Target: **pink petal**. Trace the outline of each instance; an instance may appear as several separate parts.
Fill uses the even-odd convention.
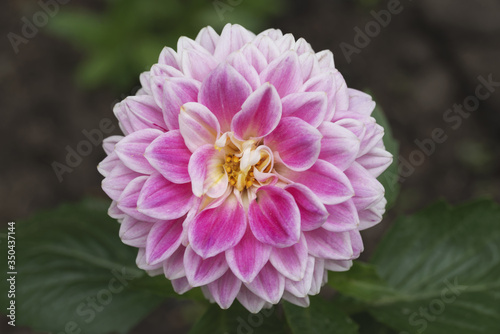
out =
[[[182,68],[185,75],[201,82],[208,76],[211,71],[217,67],[219,62],[209,52],[204,49],[189,49],[183,51],[181,60]]]
[[[302,92],[300,93],[293,93],[287,96],[282,99],[283,109],[283,116],[286,117],[292,117],[291,116],[299,118],[305,121],[316,128],[323,122],[327,107],[327,97],[325,93],[321,92]]]
[[[266,136],[276,128],[281,118],[282,108],[279,96],[275,88],[269,84],[264,84],[251,94],[243,104],[240,111],[233,117],[231,128],[237,139],[244,140],[254,138],[260,138]]]
[[[320,291],[324,281],[326,274],[324,263],[325,261],[322,259],[316,259],[313,273],[313,277],[310,292],[309,290],[309,295],[315,295],[319,294]]]
[[[237,298],[240,303],[249,311],[252,313],[257,313],[263,308],[266,303],[266,301],[256,295],[243,285],[242,285],[238,294]]]
[[[247,230],[243,237],[237,245],[231,248],[226,251],[226,259],[231,270],[240,280],[247,283],[253,281],[257,275],[267,262],[272,248],[268,245],[262,243],[256,239],[250,229],[248,227]]]
[[[361,140],[364,136],[366,132],[366,127],[363,122],[359,120],[347,117],[348,118],[344,117],[334,122],[336,123],[335,124],[339,125],[347,129],[353,133]],[[336,117],[341,115],[345,113],[341,111],[340,111],[335,114]],[[358,154],[359,156],[359,151]]]
[[[264,143],[274,151],[278,152],[281,159],[284,164],[291,169],[297,171],[303,171],[309,169],[316,162],[321,150],[321,135],[319,131],[301,119],[294,117],[288,117],[282,119],[280,123],[272,133],[264,139]]]
[[[297,297],[285,291],[283,295],[283,300],[289,301],[288,302],[298,306],[303,307],[305,308],[310,306],[310,301],[309,296],[306,296],[302,298]]]
[[[146,258],[145,252],[145,248],[140,248],[136,259],[136,264],[139,268],[144,270],[151,276],[155,276],[161,274],[161,269],[162,265],[160,264],[151,265],[147,263]]]
[[[354,259],[358,258],[363,251],[364,250],[364,246],[362,240],[361,233],[357,230],[350,230],[349,233],[353,250],[353,255],[352,259]]]
[[[150,81],[151,77],[150,75],[150,71],[145,71],[147,72],[142,72],[139,77],[140,83],[142,87],[138,92],[142,90],[142,91],[146,93],[144,94],[151,95],[151,88]]]
[[[252,67],[256,69],[257,73],[261,73],[267,66],[267,62],[265,56],[258,49],[254,44],[246,44],[241,50],[241,51],[246,58],[248,62]],[[259,81],[260,83],[260,78]]]
[[[190,177],[188,171],[188,165],[191,153],[186,146],[183,138],[179,130],[174,130],[163,134],[156,138],[148,147],[145,152],[145,156],[149,163],[168,180],[171,182],[180,184],[190,182]]]
[[[270,63],[266,69],[260,74],[261,82],[269,82],[276,87],[277,91],[282,98],[289,94],[298,91],[302,84],[302,78],[299,60],[297,54],[293,51],[287,51],[281,56]]]
[[[357,210],[352,199],[350,199],[344,202],[334,205],[327,205],[326,208],[329,214],[328,219],[322,227],[327,230],[333,232],[343,232],[355,229],[358,227],[359,223],[358,211]]]
[[[262,35],[268,36],[274,41],[284,36],[281,30],[280,29],[276,29],[270,28],[263,31],[259,34],[259,36]]]
[[[349,98],[349,110],[357,112],[367,116],[370,116],[375,108],[376,104],[373,100],[371,96],[363,92],[353,89],[348,88]]]
[[[146,260],[149,264],[154,265],[163,261],[170,257],[179,247],[181,243],[182,223],[184,221],[184,217],[179,219],[167,221],[161,221],[154,223],[147,238],[146,249]]]
[[[151,77],[161,77],[165,79],[176,77],[184,77],[184,74],[179,70],[171,66],[160,64],[154,64],[151,68],[151,69],[150,73]]]
[[[295,42],[294,36],[290,33],[287,33],[287,34],[275,39],[275,43],[281,53],[285,52],[294,48]]]
[[[366,131],[362,139],[360,146],[360,150],[357,156],[361,156],[366,154],[379,144],[381,142],[384,135],[384,128],[379,125],[375,123],[375,119],[369,118],[365,123]]]
[[[332,271],[338,272],[342,272],[347,271],[351,268],[353,264],[353,260],[325,260],[325,269]]]
[[[168,47],[164,47],[160,54],[158,62],[159,64],[164,65],[170,66],[178,70],[180,69],[180,65],[179,67],[180,62],[178,54],[172,48]]]
[[[349,234],[349,232],[331,232],[321,228],[319,228],[313,231],[304,232],[307,242],[309,254],[318,258],[337,260],[350,260],[353,255],[353,251]]]
[[[172,78],[156,77],[151,78],[152,92],[155,102],[163,109],[165,123],[169,130],[174,130],[179,128],[178,120],[181,106],[186,103],[197,101],[198,92],[200,87],[199,82],[193,79],[185,77],[174,77]]]
[[[251,86],[247,82],[243,76],[227,63],[223,63],[216,68],[205,80],[202,84],[198,99],[200,103],[208,107],[218,119],[223,132],[230,130],[231,121],[235,114],[240,110],[243,103],[252,92]]]
[[[115,147],[115,151],[122,162],[129,168],[139,173],[150,174],[156,170],[154,169],[144,156],[145,150],[151,143],[154,140],[163,133],[162,131],[153,129],[143,129],[130,134],[117,143]]]
[[[135,172],[123,165],[124,164],[118,163],[115,167],[102,182],[102,189],[111,199],[116,201],[121,195],[127,185],[133,180],[142,175],[136,172]]]
[[[204,258],[212,257],[229,249],[237,245],[244,235],[246,228],[246,216],[244,208],[239,202],[234,195],[230,195],[219,207],[204,210],[197,215],[189,226],[188,236],[190,244],[195,252]]]
[[[153,226],[153,223],[140,221],[129,216],[125,216],[120,226],[119,234],[120,238],[124,244],[135,247],[145,247],[148,234]]]
[[[275,164],[275,168],[278,173],[289,180],[303,184],[313,191],[324,204],[332,205],[344,202],[354,196],[354,190],[348,178],[343,172],[333,165],[319,158],[314,165],[308,170],[301,172],[296,172],[278,164]]]
[[[127,135],[130,133],[134,132],[134,128],[133,128],[128,115],[124,101],[115,104],[113,108],[113,112],[116,118],[118,119],[120,128],[125,135]]]
[[[209,258],[204,259],[200,256],[189,246],[186,249],[184,256],[184,263],[186,276],[191,286],[196,287],[208,284],[220,278],[229,269],[223,253]]]
[[[285,277],[294,281],[298,281],[303,279],[305,274],[308,256],[308,250],[305,238],[306,237],[302,236],[296,244],[289,247],[281,248],[273,248],[269,259],[274,268]]]
[[[157,220],[141,213],[137,209],[137,203],[141,190],[146,182],[149,178],[149,176],[141,176],[136,178],[129,182],[121,194],[117,202],[118,208],[128,215],[138,220],[143,221],[154,222]]]
[[[363,230],[371,227],[381,222],[385,209],[387,202],[386,198],[382,198],[382,199],[370,208],[369,209],[361,210],[359,213],[359,217],[360,221],[359,230]]]
[[[208,284],[208,289],[213,297],[213,298],[222,309],[227,309],[231,306],[239,292],[241,287],[242,283],[229,269],[223,276],[213,282]]]
[[[215,58],[222,61],[231,53],[241,48],[245,44],[253,39],[255,35],[241,26],[236,24],[232,25],[227,23],[220,36],[220,38],[215,49],[214,54]]]
[[[330,121],[335,113],[336,107],[336,86],[335,71],[329,71],[325,72],[322,72],[306,81],[300,90],[307,92],[322,92],[326,93],[328,100],[328,104],[324,120],[326,121]]]
[[[192,191],[195,196],[200,197],[206,193],[210,192],[209,196],[215,198],[222,196],[226,191],[228,184],[228,178],[227,174],[222,167],[224,156],[224,154],[215,149],[213,145],[208,145],[208,144],[198,148],[192,155],[189,162],[188,169],[192,184]]]
[[[105,177],[109,176],[111,172],[117,165],[122,165],[121,160],[120,160],[115,152],[113,152],[110,154],[103,160],[98,164],[97,169],[101,175]]]
[[[119,209],[118,210],[117,201],[113,200],[107,212],[109,216],[113,218],[118,220],[122,219],[123,220],[126,216],[124,212]]]
[[[323,122],[318,129],[323,136],[321,143],[321,151],[319,158],[324,160],[334,165],[342,170],[346,170],[355,160],[359,151],[360,141],[356,135],[347,129],[337,124],[329,122]]]
[[[297,182],[286,187],[284,189],[292,195],[300,211],[301,227],[301,231],[309,231],[318,228],[324,224],[329,215],[326,208],[317,196],[307,187]]]
[[[288,279],[285,280],[285,290],[297,297],[301,298],[307,296],[309,291],[310,291],[314,272],[315,264],[315,258],[311,256],[307,256],[306,269],[303,277],[300,281],[295,281]]]
[[[302,72],[302,77],[304,82],[321,72],[318,61],[315,54],[313,53],[308,52],[303,54],[299,56],[299,60]]]
[[[259,297],[272,304],[277,304],[281,298],[283,294],[285,285],[285,279],[269,262],[260,272],[254,280],[250,283],[246,284],[246,287],[252,292]]]
[[[305,53],[313,53],[314,51],[309,43],[303,38],[300,38],[296,41],[294,50],[295,49],[298,55],[301,55]]]
[[[372,176],[377,177],[381,175],[393,162],[393,158],[392,154],[385,150],[385,148],[375,147],[367,153],[362,156],[357,158],[356,161],[366,169]]]
[[[324,50],[317,53],[316,54],[317,59],[321,69],[331,69],[335,68],[334,58],[333,53],[329,50]]]
[[[174,280],[185,276],[185,272],[183,259],[186,248],[181,245],[176,249],[174,253],[163,262],[163,269],[165,277],[171,280]]]
[[[369,172],[356,162],[354,162],[349,169],[344,172],[349,179],[355,192],[353,199],[355,205],[358,210],[362,210],[370,207],[384,197],[385,190],[379,181],[369,173]]]
[[[274,186],[268,185],[259,188],[256,193],[256,199],[250,203],[248,214],[249,216],[249,223],[253,233],[258,240],[264,243],[277,247],[288,247],[293,245],[299,241],[300,235],[300,212],[292,195],[280,188]]]
[[[171,282],[174,290],[177,293],[181,295],[188,291],[192,289],[192,287],[189,283],[187,278],[186,277],[182,277],[182,278],[172,280]]]
[[[145,215],[158,219],[165,220],[170,220],[179,218],[185,215],[191,209],[193,196],[190,184],[176,184],[171,182],[166,179],[159,173],[154,173],[149,178],[144,185],[141,191],[137,202],[138,210]]]
[[[260,35],[252,41],[252,44],[254,44],[262,54],[263,54],[267,61],[268,64],[279,56],[281,52],[280,51],[272,39],[268,36],[264,35]]]
[[[179,123],[180,131],[189,150],[193,153],[197,148],[207,144],[214,144],[220,133],[220,126],[218,121],[214,114],[207,108],[203,105],[198,103],[191,102],[184,104],[181,108],[181,112],[179,116]]]
[[[207,27],[201,29],[196,38],[195,37],[195,41],[205,48],[206,50],[212,54],[214,53],[216,45],[217,45],[219,38],[219,36],[211,26],[207,26]]]
[[[249,84],[254,91],[261,85],[259,75],[257,71],[249,62],[245,56],[242,51],[238,51],[231,54],[226,61],[242,75],[246,80]]]
[[[104,151],[106,152],[106,154],[110,155],[114,150],[115,145],[122,139],[124,138],[123,136],[115,135],[113,136],[111,136],[104,139],[102,143]]]

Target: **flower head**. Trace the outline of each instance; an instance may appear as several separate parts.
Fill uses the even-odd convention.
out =
[[[279,302],[281,298],[305,307],[309,302],[308,295],[317,294],[326,280],[328,270],[346,271],[364,248],[359,231],[379,223],[385,208],[384,189],[376,179],[391,163],[393,157],[385,150],[382,140],[384,131],[370,115],[376,105],[367,94],[348,88],[341,74],[336,71],[331,51],[314,52],[307,42],[276,30],[266,30],[257,36],[238,25],[226,25],[220,36],[210,27],[202,29],[194,41],[185,37],[179,38],[177,51],[167,47],[161,52],[158,63],[140,76],[142,87],[136,96],[130,96],[115,106],[114,111],[124,135],[106,138],[103,146],[108,155],[98,167],[105,178],[101,186],[113,201],[108,214],[121,221],[120,236],[124,243],[138,248],[137,265],[152,275],[165,275],[179,294],[200,286],[207,298],[226,309],[236,299],[252,312]]]

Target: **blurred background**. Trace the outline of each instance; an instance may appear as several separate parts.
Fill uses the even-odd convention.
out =
[[[138,90],[139,74],[154,64],[164,44],[176,48],[177,37],[183,35],[193,38],[203,26],[212,25],[219,33],[226,22],[239,23],[256,33],[270,27],[305,38],[316,51],[331,49],[335,55],[336,65],[350,87],[370,92],[386,114],[395,138],[400,142],[400,157],[413,165],[402,173],[400,197],[384,222],[366,233],[366,259],[396,214],[413,212],[442,197],[453,204],[480,197],[488,197],[500,200],[500,1],[496,0],[418,0],[390,1],[368,0],[278,0],[170,0],[107,0],[70,1],[66,0],[8,0],[0,3],[0,29],[3,36],[0,49],[0,144],[2,155],[0,167],[0,225],[12,220],[19,221],[39,210],[52,208],[63,202],[74,201],[90,196],[105,197],[100,187],[101,177],[95,167],[105,156],[100,146],[93,146],[86,156],[71,169],[58,177],[53,168],[54,161],[64,164],[69,149],[75,149],[86,138],[83,132],[99,129],[101,120],[106,118],[118,125],[112,113],[113,104]],[[133,333],[185,333],[188,328],[175,305],[168,303],[136,327]],[[498,83],[490,97],[480,102],[477,110],[451,123],[444,119],[448,109],[475,95],[481,77]],[[411,163],[420,147],[414,142],[429,139],[436,128],[442,128],[448,140],[435,146],[435,151],[416,165]],[[7,327],[3,318],[0,327],[2,333],[31,333],[28,329]],[[120,133],[116,125],[113,134]]]

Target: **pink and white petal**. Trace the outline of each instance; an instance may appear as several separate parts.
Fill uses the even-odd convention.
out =
[[[315,295],[319,294],[320,291],[323,284],[326,272],[325,270],[324,263],[325,261],[322,259],[316,259],[314,268],[312,281],[311,288],[308,294],[311,295]]]
[[[258,36],[263,35],[269,36],[273,41],[274,41],[284,36],[281,30],[279,29],[270,28],[268,29],[267,29],[258,34]]]
[[[342,272],[347,271],[351,268],[353,264],[353,260],[326,260],[324,261],[325,269],[336,272]]]
[[[107,212],[110,217],[119,220],[123,220],[126,216],[126,214],[118,208],[117,203],[117,201],[113,200]]]
[[[298,183],[294,183],[285,187],[285,190],[292,195],[300,211],[301,227],[301,231],[308,231],[313,230],[322,226],[328,218],[329,214],[327,210],[319,198],[306,186]]]
[[[346,114],[342,111],[340,111],[335,114],[335,116],[339,116],[344,118],[339,119],[334,123],[341,126],[347,129],[356,135],[360,140],[363,139],[366,132],[366,127],[364,123],[362,121],[355,119],[349,117],[342,117],[345,115],[342,114]]]
[[[134,247],[140,248],[144,248],[146,245],[147,237],[150,231],[153,226],[153,224],[149,222],[143,222],[133,218],[129,216],[125,216],[120,226],[119,234],[120,238],[124,244]]]
[[[331,232],[321,228],[320,228],[313,231],[304,232],[307,242],[309,253],[310,254],[318,258],[337,260],[350,260],[353,256],[353,251],[349,232]]]
[[[227,62],[220,65],[206,78],[201,87],[198,99],[199,102],[207,107],[217,118],[221,127],[222,133],[230,130],[231,121],[235,114],[240,110],[242,105],[253,90],[244,77],[231,66]]]
[[[214,53],[214,57],[221,62],[225,60],[228,55],[235,51],[239,49],[244,45],[252,40],[255,36],[254,34],[241,26],[237,24],[226,24],[222,31],[216,47]]]
[[[142,91],[141,93],[145,93],[141,95],[151,95],[151,87],[150,80],[151,78],[149,70],[144,72],[142,72],[139,77],[140,83],[142,88],[138,90],[137,95],[139,95],[139,92]]]
[[[184,261],[183,261],[186,248],[181,245],[176,249],[174,253],[163,262],[163,269],[165,277],[171,280],[178,279],[185,276]]]
[[[254,280],[250,283],[245,284],[248,289],[252,292],[259,297],[272,304],[277,304],[280,300],[283,294],[285,286],[285,277],[278,272],[270,263],[267,263],[260,272]]]
[[[186,277],[182,277],[182,278],[172,280],[171,282],[174,290],[177,293],[181,295],[192,289],[192,287],[189,283],[188,279]]]
[[[202,46],[209,52],[212,54],[214,53],[216,46],[220,37],[219,36],[211,26],[207,26],[207,27],[202,28],[195,39],[196,42]]]
[[[114,151],[115,146],[120,140],[124,138],[124,136],[116,135],[112,136],[111,136],[104,139],[102,143],[105,153],[109,155]]]
[[[312,77],[320,73],[321,71],[318,61],[315,54],[310,52],[307,52],[299,56],[299,61],[301,66],[303,83],[304,82],[305,82],[311,78]]]
[[[261,85],[259,75],[256,69],[251,65],[242,51],[238,50],[238,51],[234,52],[230,55],[226,61],[242,75],[246,80],[254,91]]]
[[[328,112],[325,118],[325,121],[330,121],[333,119],[335,111],[344,110],[348,110],[349,104],[349,97],[348,88],[345,80],[339,71],[334,71],[335,88],[335,101],[334,99],[335,108],[329,115]]]
[[[360,220],[359,230],[364,230],[373,226],[381,222],[386,207],[387,201],[384,197],[376,204],[372,207],[368,209],[362,210],[359,212],[359,216]]]
[[[360,152],[359,150],[358,157],[359,157],[367,153],[375,147],[378,147],[379,143],[381,142],[384,135],[384,128],[377,124],[376,125],[375,119],[370,117],[366,119],[365,123],[366,131],[361,141],[360,148]]]
[[[153,77],[161,77],[165,79],[175,77],[184,77],[184,74],[179,70],[171,66],[166,65],[162,64],[154,64],[151,68],[150,75]]]
[[[276,39],[275,38],[275,43],[278,48],[280,51],[280,53],[283,53],[289,50],[293,50],[295,45],[295,40],[294,36],[290,33],[288,33],[284,35]]]
[[[363,251],[364,247],[361,235],[359,231],[360,230],[350,230],[349,233],[353,250],[353,255],[352,259],[357,259]]]
[[[355,196],[353,198],[353,202],[358,210],[363,210],[371,207],[383,198],[385,193],[385,190],[381,183],[364,168],[355,161],[345,172],[351,183],[355,192]]]
[[[178,70],[180,70],[180,60],[179,56],[176,52],[176,51],[169,47],[164,47],[160,54],[158,62],[159,64],[164,65],[170,66]]]
[[[280,98],[275,88],[268,83],[261,86],[248,97],[241,107],[241,111],[236,114],[232,120],[231,129],[237,139],[244,140],[252,138],[260,138],[266,136],[274,130],[278,125],[281,119],[282,109]]]
[[[210,72],[218,66],[219,62],[209,52],[204,49],[200,50],[196,49],[189,49],[183,51],[181,61],[182,69],[186,76],[193,78],[201,82],[208,76]]]
[[[282,189],[275,186],[268,185],[260,187],[256,193],[256,199],[251,202],[248,210],[249,224],[255,237],[260,241],[275,247],[288,247],[293,245],[299,241],[300,235],[300,212],[292,195]]]
[[[117,201],[121,195],[127,185],[133,180],[142,175],[128,168],[121,163],[118,163],[111,171],[108,175],[102,182],[102,188],[105,193],[113,200]]]
[[[259,312],[263,308],[266,303],[267,302],[263,299],[259,297],[243,285],[242,285],[239,292],[237,296],[237,300],[249,311],[254,314]]]
[[[262,243],[256,239],[250,229],[251,228],[247,228],[246,232],[238,244],[226,251],[226,259],[231,270],[238,278],[244,282],[248,283],[254,280],[257,275],[268,261],[271,251],[271,246]]]
[[[147,180],[150,176],[139,176],[128,183],[128,184],[123,191],[118,200],[117,203],[118,208],[125,213],[130,216],[141,221],[154,222],[157,220],[141,213],[137,209],[137,202],[141,190]]]
[[[242,283],[229,269],[223,276],[218,279],[207,285],[208,289],[216,303],[223,309],[228,309],[232,304],[236,298],[240,290]]]
[[[190,50],[206,51],[206,49],[193,39],[183,36],[178,39],[177,46],[177,52],[179,56],[179,59],[183,59],[182,58],[183,53],[189,50]]]
[[[309,189],[313,191],[324,204],[332,205],[344,202],[354,196],[354,190],[347,176],[339,169],[333,165],[319,158],[314,165],[306,171],[300,172],[292,171],[282,164],[275,164],[275,169],[278,174],[289,180],[306,185]]]
[[[295,43],[294,48],[299,56],[305,53],[313,53],[314,51],[309,43],[303,38],[299,38]]]
[[[282,99],[283,111],[283,117],[296,117],[301,119],[308,123],[316,129],[323,121],[327,107],[327,97],[325,93],[321,92],[300,92],[298,93],[293,93],[287,96]]]
[[[323,122],[318,129],[323,136],[321,143],[321,151],[319,158],[324,160],[336,166],[341,170],[346,170],[355,160],[359,152],[360,142],[359,138],[353,133],[347,129],[337,124],[329,122]]]
[[[186,275],[190,285],[194,287],[202,286],[210,283],[218,279],[228,271],[228,266],[223,253],[209,258],[204,259],[200,256],[188,245],[184,254],[184,264]]]
[[[156,172],[150,176],[142,188],[137,203],[137,208],[139,212],[151,217],[162,220],[171,220],[179,218],[185,215],[191,208],[193,204],[193,196],[190,183],[182,184],[176,184],[169,181],[160,174]]]
[[[122,164],[121,160],[120,160],[117,155],[114,151],[98,164],[97,169],[101,175],[105,177],[109,176],[111,172],[118,164]]]
[[[150,164],[144,156],[147,147],[159,136],[164,133],[162,131],[154,129],[143,129],[130,134],[125,137],[115,145],[115,151],[122,162],[130,169],[143,174],[152,174],[155,170]]]
[[[160,271],[158,274],[158,270],[161,269],[162,265],[160,264],[151,265],[147,263],[146,258],[145,252],[145,248],[139,248],[138,254],[136,258],[136,264],[139,268],[145,270],[150,276],[154,276],[149,273],[157,274],[155,275],[157,275],[161,273]]]
[[[266,58],[254,44],[249,43],[244,46],[241,50],[241,51],[246,58],[248,62],[259,74],[266,68],[268,64]],[[260,78],[259,81],[260,83]]]
[[[370,116],[375,108],[376,104],[372,99],[370,95],[365,93],[358,90],[353,89],[349,88],[348,90],[349,96],[349,110],[357,112],[367,116]]]
[[[287,291],[293,295],[300,298],[307,296],[311,288],[315,265],[315,258],[311,256],[307,256],[307,260],[305,273],[303,279],[299,280],[300,281],[295,281],[288,279],[285,280],[285,291]]]
[[[188,171],[188,166],[191,155],[191,153],[186,146],[183,138],[179,130],[174,130],[162,134],[153,141],[147,148],[145,152],[145,157],[154,168],[169,181],[177,184],[187,183],[191,181]]]
[[[392,154],[387,151],[382,147],[375,147],[367,153],[362,156],[357,158],[356,161],[366,169],[372,176],[377,177],[381,175],[393,162],[393,158]]]
[[[326,208],[329,214],[326,222],[321,226],[325,229],[332,232],[343,232],[352,230],[358,228],[360,222],[357,209],[352,199],[350,199],[344,202],[334,205],[327,205]]]
[[[220,197],[226,192],[227,186],[227,175],[222,166],[223,165],[224,153],[215,149],[213,145],[208,144],[198,148],[191,156],[188,166],[188,170],[192,184],[192,191],[195,196],[200,197],[207,193],[210,188],[215,188],[211,192],[212,197]],[[226,183],[222,182],[226,179]]]
[[[215,208],[205,209],[196,216],[189,226],[188,236],[190,245],[195,252],[204,258],[212,257],[225,251],[237,245],[242,238],[245,232],[247,223],[245,210],[241,204],[234,195],[230,195],[221,205]]]
[[[152,90],[152,94],[157,104],[163,110],[165,123],[169,130],[174,130],[179,128],[178,120],[181,106],[186,103],[197,101],[198,94],[200,87],[200,83],[193,79],[185,77],[175,77],[171,78],[157,77],[152,77],[151,82]]]
[[[134,130],[129,118],[126,108],[125,104],[122,100],[121,102],[115,104],[113,108],[113,112],[116,118],[118,119],[120,128],[125,135],[127,135],[133,132],[134,132]]]
[[[287,278],[294,281],[298,281],[303,279],[305,274],[308,257],[308,250],[305,238],[303,235],[296,244],[289,247],[281,248],[273,248],[269,260],[275,269],[281,274]]]
[[[193,152],[198,148],[206,144],[214,144],[220,133],[220,126],[218,121],[214,114],[207,108],[201,104],[193,102],[190,102],[183,105],[179,116],[179,124],[180,132],[184,139],[186,145],[191,152]]]
[[[272,39],[268,36],[264,35],[260,35],[252,41],[252,42],[264,56],[266,58],[267,64],[271,62],[279,56],[281,52],[280,51]]]
[[[178,249],[181,244],[182,226],[185,216],[179,219],[167,221],[157,221],[152,227],[147,238],[146,249],[146,260],[148,264],[154,265],[162,262],[168,258]]]
[[[302,85],[302,75],[299,60],[295,51],[288,51],[271,62],[266,69],[263,70],[260,74],[261,82],[269,82],[276,87],[276,89],[281,98],[293,92],[296,92]]]
[[[319,64],[321,69],[334,69],[335,65],[333,53],[329,50],[322,50],[324,51],[317,52],[316,55]]]
[[[265,138],[264,144],[270,147],[273,151],[277,151],[283,163],[289,168],[295,171],[304,171],[312,167],[317,160],[321,149],[321,133],[307,122],[295,117],[287,117],[282,119],[280,123],[272,133]]]
[[[283,299],[295,305],[306,308],[307,307],[309,307],[310,303],[309,296],[306,296],[301,298],[297,297],[290,293],[286,291],[285,291],[283,295]]]

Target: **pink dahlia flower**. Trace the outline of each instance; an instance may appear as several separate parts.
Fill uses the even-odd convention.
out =
[[[268,30],[256,35],[238,25],[227,25],[219,36],[211,27],[202,29],[195,40],[183,37],[178,40],[177,51],[167,47],[161,52],[158,63],[141,75],[142,90],[115,105],[114,112],[125,136],[108,137],[103,144],[108,157],[97,167],[105,177],[101,186],[113,201],[108,214],[121,221],[120,236],[124,243],[138,248],[137,265],[152,275],[164,275],[171,280],[175,291],[181,294],[195,287],[201,287],[206,297],[227,309],[236,299],[252,313],[285,299],[302,307],[309,304],[308,296],[317,294],[327,279],[327,271],[346,271],[364,249],[359,231],[378,223],[385,209],[384,187],[375,179],[391,164],[392,156],[385,150],[382,140],[384,130],[370,115],[376,105],[369,95],[348,88],[342,76],[335,68],[332,52],[328,51],[315,52],[307,42],[276,30]]]

